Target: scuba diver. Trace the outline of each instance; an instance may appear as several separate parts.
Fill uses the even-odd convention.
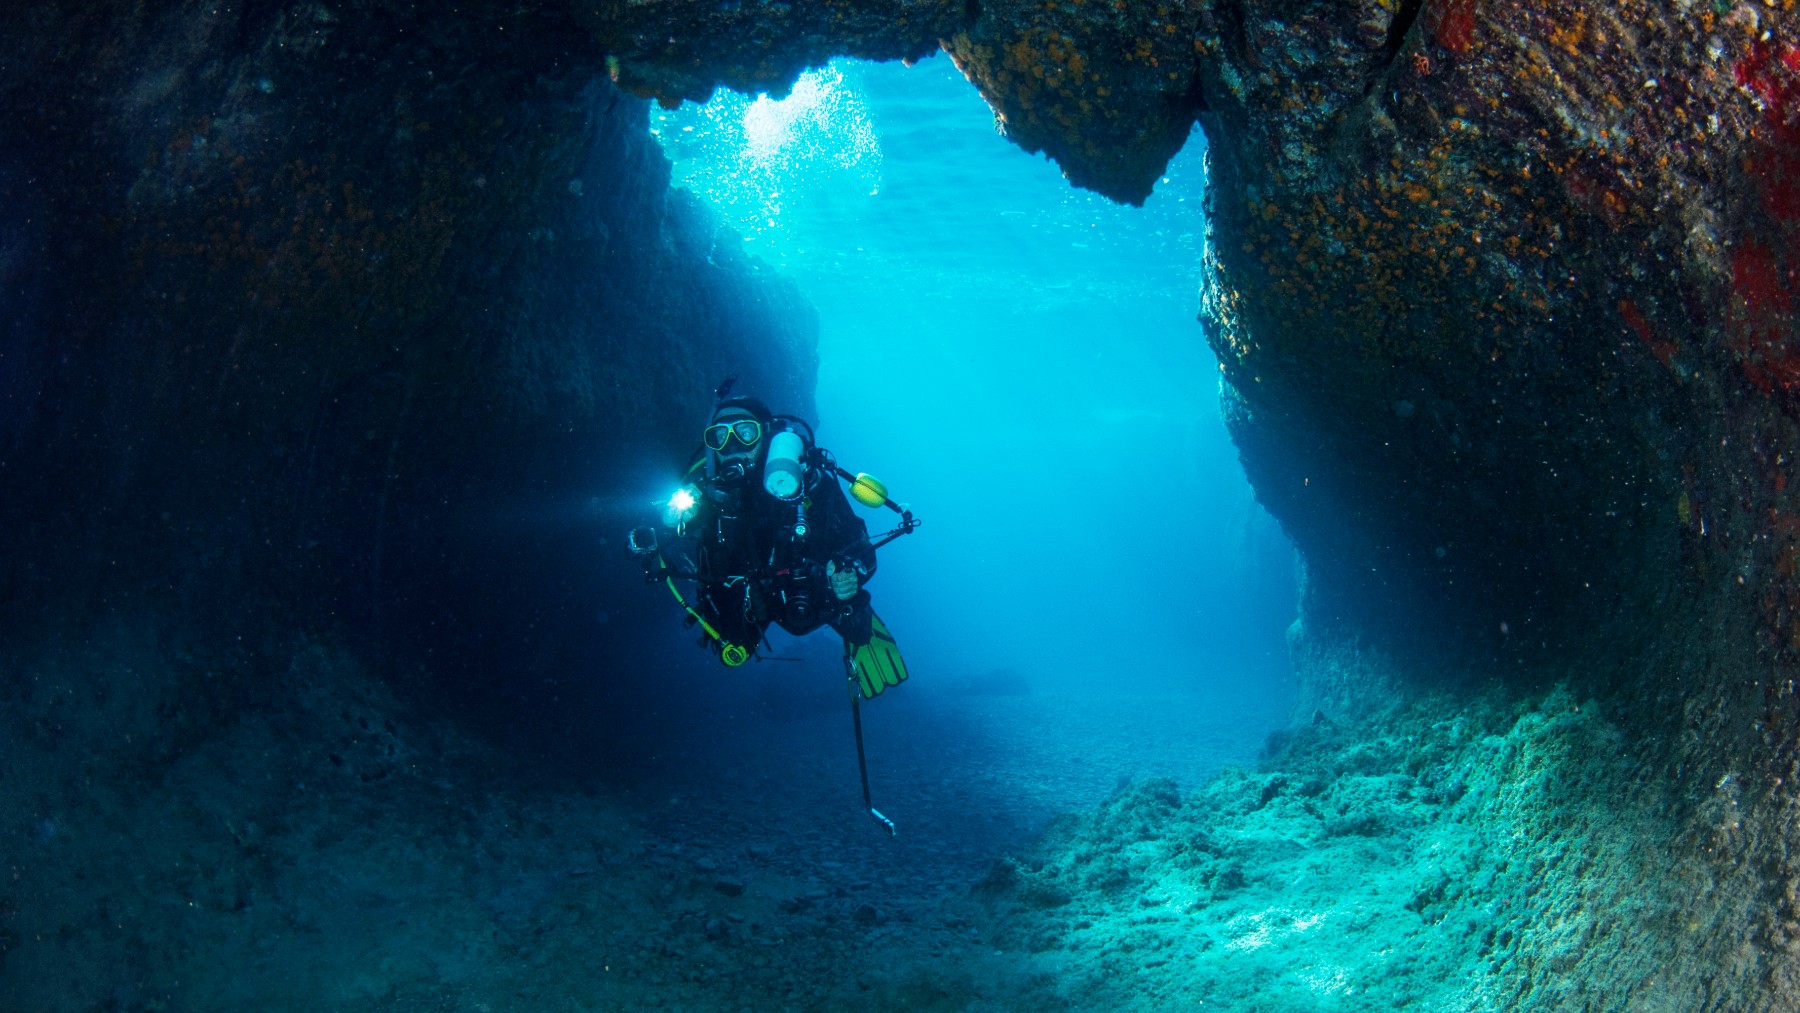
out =
[[[908,673],[892,635],[871,606],[866,584],[876,571],[876,548],[919,527],[920,522],[889,498],[878,479],[840,469],[830,452],[817,446],[810,424],[795,416],[774,414],[756,397],[730,397],[731,379],[717,390],[714,410],[681,486],[664,508],[662,528],[640,527],[631,532],[628,544],[651,582],[664,581],[703,633],[701,643],[732,668],[757,655],[771,622],[799,637],[828,624],[844,639],[847,674],[854,690],[869,699],[906,679]],[[849,482],[851,495],[867,507],[887,506],[901,515],[900,526],[874,543],[846,498],[840,479]],[[675,585],[676,580],[694,580],[697,589],[691,604]]]
[[[771,622],[800,637],[829,624],[843,639],[864,806],[892,837],[896,826],[871,804],[858,703],[906,680],[908,672],[892,635],[872,609],[866,584],[876,571],[875,549],[920,526],[910,511],[888,499],[884,484],[866,474],[852,475],[816,444],[811,426],[796,416],[774,414],[756,397],[730,397],[730,378],[716,390],[714,409],[680,487],[664,507],[661,530],[647,525],[631,530],[627,544],[650,582],[663,581],[703,634],[700,642],[733,669],[758,653]],[[901,516],[899,526],[873,542],[848,501],[839,480],[849,482],[850,495],[866,507],[888,507]],[[677,579],[696,584],[693,603],[682,596]]]

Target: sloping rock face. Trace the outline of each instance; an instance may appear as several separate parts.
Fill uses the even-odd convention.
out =
[[[10,492],[0,499],[0,589],[20,630],[82,602],[90,614],[161,611],[249,629],[274,620],[435,655],[439,668],[518,689],[533,666],[551,670],[628,642],[627,622],[598,626],[594,616],[652,607],[651,597],[596,564],[622,555],[613,538],[673,477],[722,377],[796,411],[811,407],[816,319],[789,283],[763,275],[693,197],[668,191],[668,164],[647,132],[647,106],[609,84],[601,53],[566,19],[475,15],[429,19],[379,4],[40,5],[0,39],[0,320],[0,458]]]

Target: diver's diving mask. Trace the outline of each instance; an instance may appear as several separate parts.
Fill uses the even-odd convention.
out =
[[[703,440],[707,448],[715,452],[725,452],[733,439],[742,444],[746,449],[756,446],[763,437],[763,425],[755,419],[739,419],[708,426],[703,432]]]

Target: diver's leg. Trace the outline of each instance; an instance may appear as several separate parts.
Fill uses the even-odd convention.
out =
[[[865,592],[853,600],[853,608],[833,625],[844,638],[847,658],[847,668],[853,691],[864,697],[874,697],[889,687],[897,685],[908,677],[906,665],[892,636],[882,621],[874,613]]]

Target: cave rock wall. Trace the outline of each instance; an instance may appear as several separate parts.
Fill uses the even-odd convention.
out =
[[[528,641],[551,668],[563,646],[591,653],[625,637],[624,623],[596,626],[607,613],[650,607],[650,596],[598,565],[621,555],[616,538],[685,461],[716,385],[728,375],[786,410],[810,411],[817,320],[791,284],[767,274],[691,195],[669,189],[669,166],[647,130],[647,103],[617,90],[580,26],[552,15],[428,17],[378,4],[254,4],[54,5],[36,7],[0,39],[0,363],[0,465],[13,492],[0,498],[0,591],[18,628],[73,611],[95,616],[135,609],[245,627],[282,623],[368,635],[513,680],[531,660],[502,656]]]

